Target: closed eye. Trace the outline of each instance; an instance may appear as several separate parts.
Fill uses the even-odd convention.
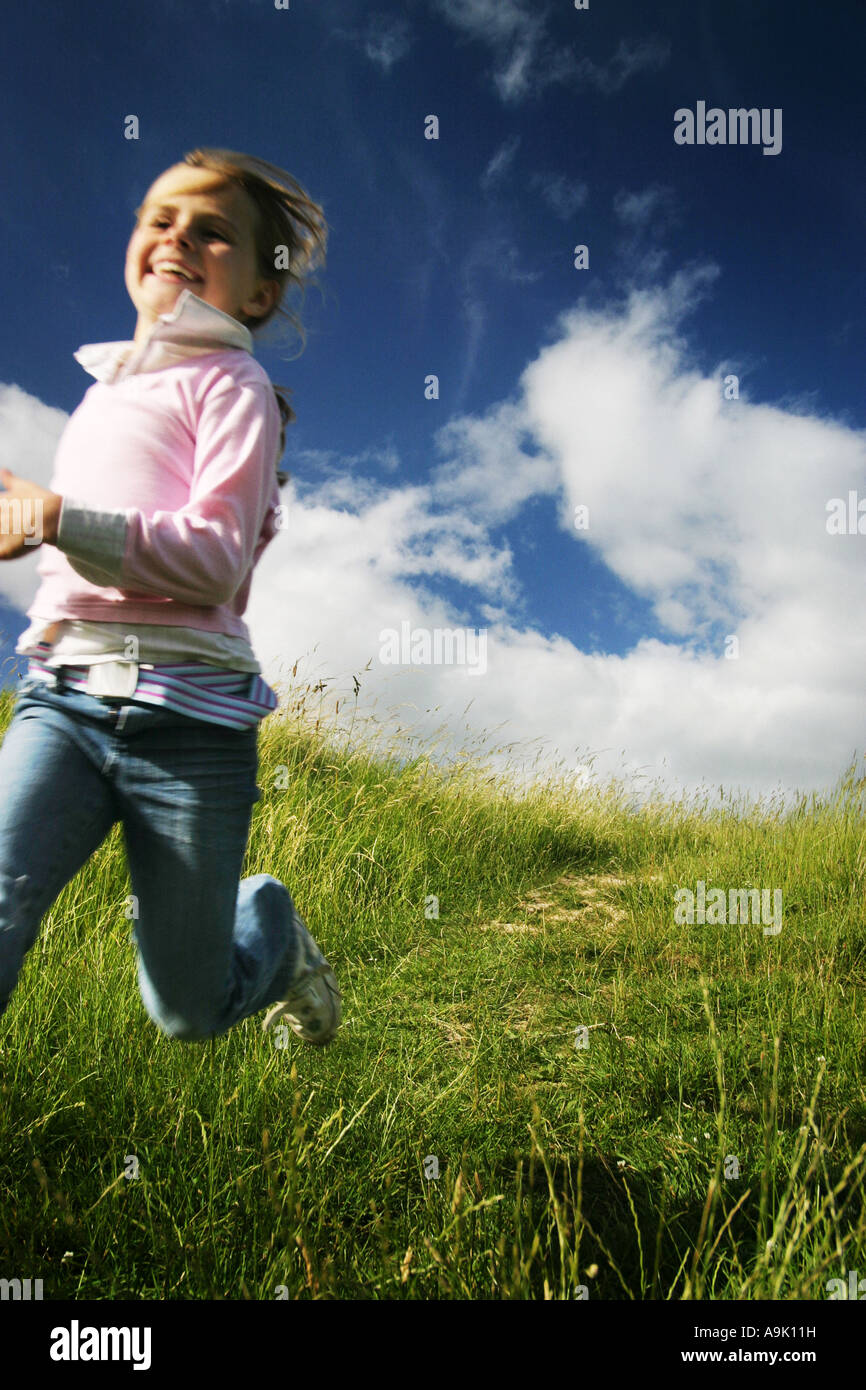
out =
[[[227,233],[217,226],[203,228],[200,234],[207,239],[215,239],[230,243],[230,239]],[[151,221],[150,225],[158,229],[161,229],[170,225],[169,219],[162,217],[154,217]]]

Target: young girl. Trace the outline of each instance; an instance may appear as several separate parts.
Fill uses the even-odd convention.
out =
[[[282,432],[294,413],[253,358],[251,331],[273,318],[288,287],[324,260],[328,229],[321,210],[290,175],[262,161],[224,150],[195,150],[157,179],[139,210],[126,257],[126,285],[138,315],[134,341],[87,345],[74,356],[95,379],[60,439],[50,490],[0,470],[0,560],[29,553],[33,509],[41,522],[41,582],[16,650],[31,658],[0,753],[0,1013],[4,1011],[45,912],[118,820],[122,821],[133,895],[139,983],[146,1010],[164,1034],[189,1041],[211,1038],[271,1004],[264,1028],[282,1018],[309,1043],[327,1044],[340,1026],[341,998],[333,971],[307,930],[285,886],[266,873],[239,881],[257,785],[257,723],[278,705],[276,695],[262,679],[243,618],[255,564],[275,533]]]

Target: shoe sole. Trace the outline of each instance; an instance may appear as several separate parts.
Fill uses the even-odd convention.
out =
[[[330,1005],[331,1017],[322,1034],[312,1035],[307,1032],[304,1024],[292,1011],[292,1006],[295,1001],[291,997],[274,1005],[266,1015],[262,1025],[263,1031],[267,1031],[283,1019],[294,1033],[303,1040],[316,1046],[324,1046],[331,1042],[338,1032],[341,1020],[341,1008],[342,998],[333,969],[326,961],[305,972],[301,980],[295,984],[292,993],[302,989],[312,976],[320,976],[329,997],[326,1002]]]

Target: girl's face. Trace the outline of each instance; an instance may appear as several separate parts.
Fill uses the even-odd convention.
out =
[[[254,235],[255,206],[244,190],[232,184],[218,186],[220,177],[211,171],[182,165],[166,171],[149,190],[127,250],[124,282],[139,314],[134,341],[140,342],[162,314],[171,311],[183,289],[235,318],[258,318],[268,312],[280,291],[277,282],[263,279],[259,274]]]

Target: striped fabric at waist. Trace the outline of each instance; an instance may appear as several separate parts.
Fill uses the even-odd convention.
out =
[[[139,666],[135,690],[123,699],[128,703],[142,703],[160,706],[190,717],[236,729],[251,728],[278,707],[278,698],[269,685],[257,674],[226,669],[203,663],[172,663],[149,667]],[[87,693],[90,667],[86,665],[48,665],[40,657],[30,656],[27,675],[54,685],[58,678],[72,689]]]

